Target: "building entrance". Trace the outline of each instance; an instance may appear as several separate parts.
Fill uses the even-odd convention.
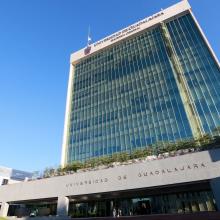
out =
[[[56,215],[57,211],[57,199],[54,199],[50,198],[52,199],[33,200],[25,201],[21,201],[10,203],[9,207],[8,216],[15,216],[20,217],[31,216],[29,217],[43,216]]]
[[[136,216],[140,215],[161,214],[190,213],[208,211],[215,211],[217,210],[214,197],[210,189],[208,183],[198,183],[194,185],[174,186],[171,188],[149,189],[144,189],[132,191],[120,192],[115,192],[103,194],[98,194],[90,195],[79,197],[70,198],[69,215],[74,218],[99,217],[104,217],[111,216],[115,217],[124,216]]]

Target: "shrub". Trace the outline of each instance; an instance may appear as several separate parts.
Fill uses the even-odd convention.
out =
[[[130,157],[131,159],[135,159],[144,158],[145,157],[144,150],[142,149],[135,149],[137,150],[132,151]]]
[[[117,161],[120,162],[124,162],[129,160],[130,159],[130,155],[126,152],[122,152],[118,154]]]
[[[198,138],[196,139],[198,140],[196,140],[199,146],[202,146],[207,145],[213,143],[213,139],[211,135],[210,134],[206,134]]]
[[[169,152],[177,150],[177,148],[176,143],[172,142],[168,143],[168,145],[166,147],[166,151]]]
[[[220,126],[218,126],[214,129],[213,130],[213,135],[215,136],[219,136],[220,134]]]
[[[185,140],[176,142],[176,150],[187,149],[191,148],[195,148],[197,145],[196,141],[193,139],[187,139]]]
[[[58,173],[62,172],[63,170],[64,169],[60,166],[59,166],[56,171]]]
[[[112,157],[110,156],[104,156],[99,158],[100,162],[100,165],[107,165],[111,163],[112,163]]]
[[[147,147],[142,150],[143,152],[143,156],[146,157],[152,155],[154,151],[153,147]]]
[[[83,168],[83,164],[80,162],[75,162],[67,165],[65,165],[67,166],[63,168],[63,171],[74,171],[75,172],[79,169]]]
[[[101,165],[101,162],[99,158],[93,158],[91,159],[87,161],[86,160],[86,165],[87,163],[88,167],[92,167],[93,168],[97,166]]]
[[[45,177],[46,178],[51,176],[54,175],[56,170],[53,168],[45,168],[45,170],[43,172],[43,177]]]
[[[211,135],[207,134],[204,135],[196,139],[187,139],[175,142],[158,142],[145,148],[142,148],[134,150],[129,154],[128,152],[115,153],[109,156],[105,156],[97,158],[93,158],[84,162],[85,163],[79,162],[75,162],[71,164],[67,164],[66,167],[62,168],[63,167],[58,167],[56,171],[54,168],[46,168],[43,175],[44,177],[48,177],[55,174],[56,172],[61,173],[67,171],[72,171],[76,172],[79,169],[84,168],[88,168],[92,167],[93,168],[102,165],[108,165],[114,162],[125,162],[129,160],[130,159],[140,159],[150,155],[156,155],[161,154],[167,152],[175,151],[183,149],[196,148],[198,148],[202,150],[206,150],[214,148],[219,147],[218,144],[220,144],[220,136],[216,136],[212,137]]]

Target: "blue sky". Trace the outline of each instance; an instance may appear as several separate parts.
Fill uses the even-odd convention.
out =
[[[26,0],[19,1],[13,0],[0,0],[0,156],[0,165],[31,171],[42,170],[46,167],[55,166],[60,163],[60,159],[63,129],[69,66],[69,57],[72,52],[86,46],[88,26],[90,26],[92,39],[96,41],[135,22],[179,1],[177,0],[113,0],[109,1],[97,0]],[[218,58],[220,57],[220,28],[219,24],[220,18],[220,0],[209,1],[205,0],[191,0],[190,3],[196,16],[215,52]]]

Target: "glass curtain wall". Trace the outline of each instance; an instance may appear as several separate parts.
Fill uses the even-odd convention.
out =
[[[219,116],[220,108],[220,72],[219,68],[217,64],[213,58],[207,46],[193,20],[190,14],[186,14],[188,15],[183,16],[168,23],[167,24],[174,46],[174,47],[179,59],[179,61],[184,71],[184,75],[187,81],[190,92],[194,102],[205,133],[210,133],[214,131],[220,124],[220,114]]]
[[[129,151],[159,142],[173,141],[192,137],[192,133],[189,124],[173,73],[163,40],[159,25],[158,26],[138,36],[136,36],[110,48],[102,51],[78,63],[75,67],[72,105],[68,147],[68,162],[75,160],[85,160],[93,157],[97,157],[123,151]]]
[[[175,75],[161,31],[160,24],[158,26],[148,29],[144,33],[133,37],[84,59],[75,65],[72,100],[67,151],[67,163],[74,161],[80,161],[124,151],[130,152],[135,149],[142,148],[160,142],[170,142],[193,137],[192,132],[174,75]],[[203,133],[212,133],[220,124],[219,110],[220,106],[220,71],[190,14],[187,14],[166,23],[178,61],[183,70],[183,74],[188,85],[190,96],[195,105],[197,116],[201,122]]]

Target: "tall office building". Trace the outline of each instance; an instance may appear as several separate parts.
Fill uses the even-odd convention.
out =
[[[71,59],[66,111],[62,155],[62,164],[64,165],[73,161],[82,161],[92,158],[124,151],[130,152],[135,149],[142,148],[160,142],[166,142],[201,136],[206,133],[212,133],[220,124],[220,70],[219,63],[207,40],[193,14],[187,1],[183,1],[175,5],[159,12],[92,44],[81,50],[72,54]]]
[[[91,158],[145,147],[160,141],[164,142],[196,137],[206,133],[212,133],[215,128],[219,126],[220,88],[220,77],[219,64],[213,52],[193,15],[187,1],[182,1],[175,5],[140,21],[93,44],[73,54],[71,59],[63,146],[62,165],[78,160],[82,161]],[[208,150],[195,151],[186,149],[173,153],[166,152],[157,157],[148,156],[135,162],[115,163],[71,172],[66,175],[57,171],[54,177],[21,182],[16,184],[0,186],[0,216],[16,216],[21,217],[37,215],[42,216],[59,216],[63,219],[75,218],[109,220],[116,216],[131,220],[158,219],[207,220],[220,219],[220,146],[216,143],[208,146]],[[12,172],[10,176],[17,176]]]

